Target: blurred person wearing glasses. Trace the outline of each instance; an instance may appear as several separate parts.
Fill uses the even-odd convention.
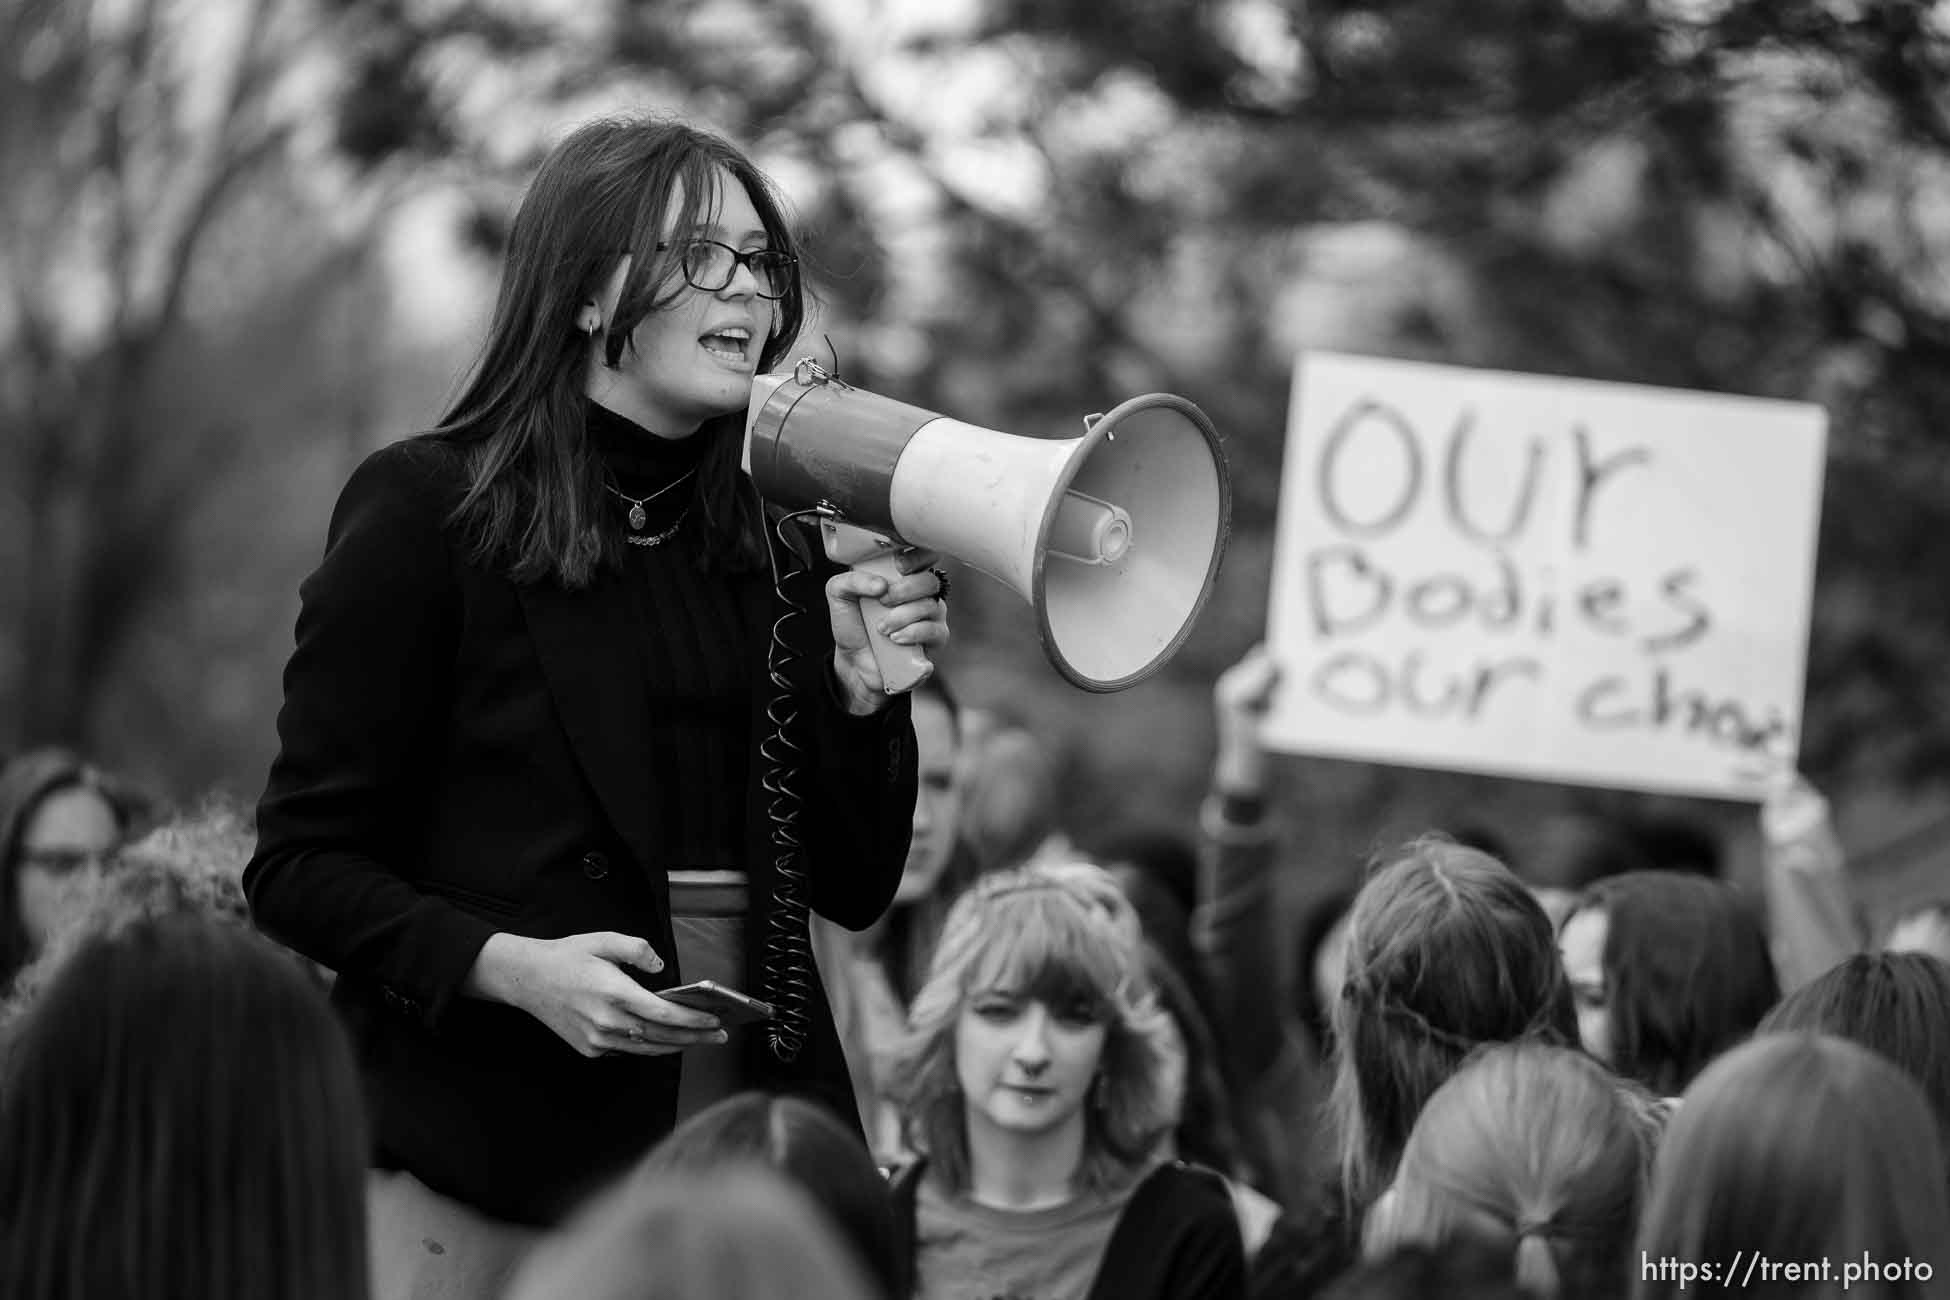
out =
[[[99,877],[118,848],[147,813],[147,804],[132,788],[65,749],[43,748],[22,753],[0,767],[0,995],[39,953],[73,901]]]
[[[624,116],[575,128],[544,159],[511,224],[499,296],[475,370],[434,430],[375,451],[354,472],[333,513],[321,566],[306,580],[246,893],[264,931],[336,972],[334,999],[354,1030],[371,1098],[378,1295],[495,1295],[527,1247],[688,1115],[745,1086],[807,1095],[860,1125],[842,1048],[807,947],[808,909],[854,931],[872,924],[892,901],[906,854],[917,779],[909,702],[886,693],[867,640],[867,616],[905,643],[939,650],[949,635],[931,554],[909,551],[891,581],[828,564],[810,527],[772,514],[739,466],[752,376],[786,362],[806,310],[795,238],[773,185],[741,151],[717,136],[670,118]],[[705,977],[776,1005],[771,1023],[734,1027],[657,994]]]

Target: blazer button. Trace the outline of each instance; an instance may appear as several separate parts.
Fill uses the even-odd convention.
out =
[[[599,852],[592,851],[584,855],[582,861],[584,874],[588,879],[597,880],[605,878],[609,872],[609,865],[607,857]]]

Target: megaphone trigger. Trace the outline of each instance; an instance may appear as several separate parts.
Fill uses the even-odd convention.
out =
[[[821,520],[822,539],[827,557],[858,572],[871,574],[890,584],[903,575],[897,557],[909,548],[898,539],[828,517]],[[898,644],[880,630],[878,615],[889,608],[877,599],[865,598],[860,602],[868,641],[886,693],[893,696],[909,692],[933,673],[934,665],[921,646]]]

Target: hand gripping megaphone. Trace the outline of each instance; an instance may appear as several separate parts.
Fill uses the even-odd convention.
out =
[[[894,578],[897,553],[909,545],[932,549],[981,570],[1011,588],[1034,609],[1044,653],[1065,678],[1087,691],[1113,693],[1157,673],[1180,647],[1211,592],[1229,536],[1231,489],[1218,436],[1201,410],[1182,398],[1164,393],[1137,397],[1086,421],[1087,432],[1069,441],[1018,436],[961,422],[848,385],[807,359],[789,372],[756,376],[748,412],[744,465],[764,497],[779,507],[818,513],[827,554],[840,563]],[[933,669],[922,650],[887,640],[867,618],[873,650],[889,694],[911,689]]]

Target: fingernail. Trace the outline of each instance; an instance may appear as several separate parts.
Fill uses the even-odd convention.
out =
[[[890,638],[893,642],[900,644],[908,644],[914,639],[912,634],[908,629],[904,629],[899,632],[892,634]]]
[[[876,625],[878,632],[884,636],[890,635],[891,631],[891,625],[885,620],[880,620]]]
[[[722,1044],[728,1041],[728,1032],[722,1029],[715,1032],[714,1037],[717,1043]]]

